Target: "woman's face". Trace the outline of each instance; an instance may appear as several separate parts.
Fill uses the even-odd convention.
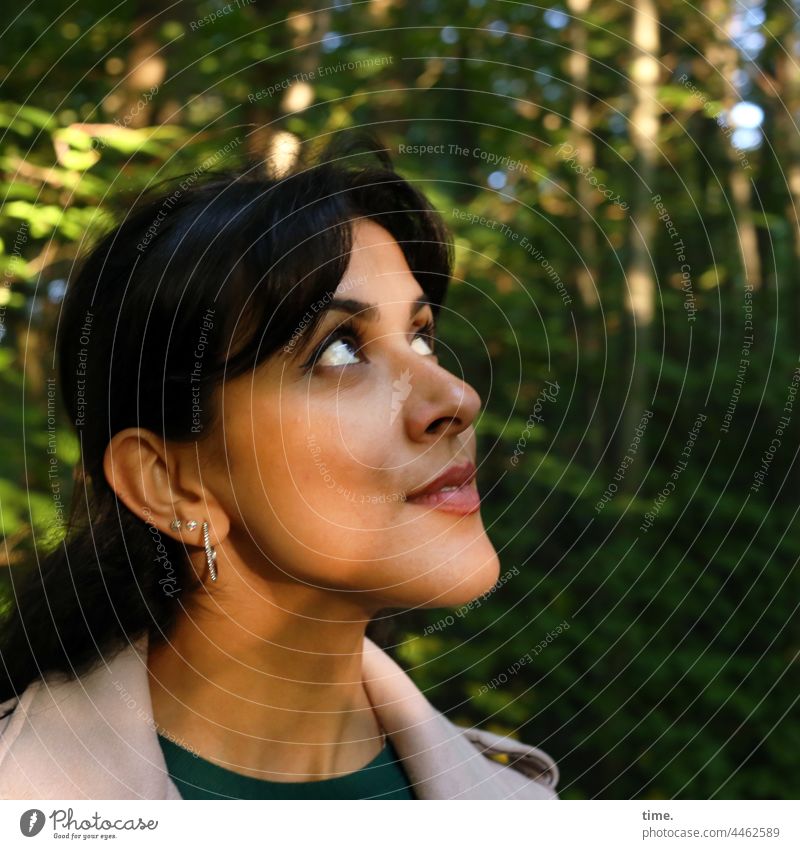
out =
[[[459,493],[440,495],[424,503],[407,499],[455,464],[476,463],[474,422],[481,400],[473,388],[438,365],[424,329],[434,318],[430,306],[414,303],[425,295],[409,268],[398,244],[385,229],[366,219],[355,224],[352,258],[334,297],[348,300],[355,314],[329,305],[314,333],[246,375],[225,383],[220,398],[222,411],[217,458],[204,465],[204,482],[224,507],[231,522],[230,535],[220,543],[268,579],[297,581],[314,587],[357,592],[353,598],[371,612],[386,606],[433,606],[461,604],[487,591],[496,582],[500,565],[474,500],[474,481]],[[326,337],[346,320],[353,322],[359,338],[348,332],[330,338],[307,371],[303,366]],[[430,504],[448,500],[450,510]]]

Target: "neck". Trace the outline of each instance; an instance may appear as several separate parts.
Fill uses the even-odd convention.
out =
[[[239,773],[273,781],[311,781],[356,771],[375,757],[383,746],[382,732],[362,682],[362,652],[366,626],[371,614],[342,595],[286,581],[261,581],[245,568],[234,572],[228,564],[225,584],[206,595],[204,590],[182,612],[167,641],[150,646],[148,666],[154,720],[160,732],[197,755]]]

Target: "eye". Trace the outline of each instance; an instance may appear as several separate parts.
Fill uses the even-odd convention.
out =
[[[348,358],[347,349],[356,350],[363,344],[358,328],[353,321],[349,320],[343,322],[331,331],[315,349],[307,360],[301,367],[305,372],[317,366],[336,366],[356,364],[360,361]],[[331,351],[331,356],[327,355]]]
[[[363,340],[358,326],[352,321],[345,321],[333,330],[319,345],[303,365],[303,371],[316,367],[335,367],[353,365],[363,361],[363,357],[358,353],[363,346]],[[435,338],[435,324],[430,321],[417,330],[411,344],[415,351],[425,356],[437,356],[434,350]]]
[[[359,359],[354,359],[348,355],[348,350],[356,350],[358,347],[358,340],[353,339],[348,336],[343,336],[329,341],[325,345],[316,359],[315,364],[323,366],[339,366],[353,364],[361,361]]]
[[[420,354],[430,356],[437,356],[434,350],[435,342],[435,327],[434,323],[429,321],[422,327],[418,330],[412,343],[412,347]],[[421,342],[421,346],[417,344]]]

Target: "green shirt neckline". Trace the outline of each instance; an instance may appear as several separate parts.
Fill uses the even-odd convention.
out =
[[[380,753],[361,769],[347,775],[307,782],[278,782],[240,774],[200,757],[159,733],[158,737],[166,762],[168,772],[184,799],[414,799],[410,784],[397,753],[388,736]]]

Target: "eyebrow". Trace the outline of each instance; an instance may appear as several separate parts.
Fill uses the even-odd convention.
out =
[[[366,321],[373,322],[378,320],[380,316],[380,309],[377,304],[360,301],[356,299],[346,298],[333,298],[330,303],[329,311],[342,311]],[[409,317],[411,318],[425,306],[432,306],[424,293],[411,303]]]

